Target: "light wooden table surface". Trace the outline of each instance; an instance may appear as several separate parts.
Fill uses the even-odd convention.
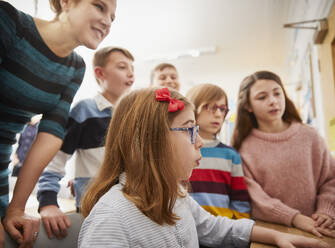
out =
[[[318,239],[320,239],[313,235],[298,229],[281,225],[263,222],[261,221],[256,221],[256,223],[257,225],[273,229],[279,231],[283,232],[288,233],[310,237]],[[250,248],[271,248],[276,246],[262,244],[254,242],[252,242]],[[326,237],[323,237],[321,240],[330,244],[331,244],[331,247],[335,247],[335,239]]]

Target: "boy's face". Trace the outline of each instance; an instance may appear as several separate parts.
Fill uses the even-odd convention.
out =
[[[121,52],[116,51],[110,53],[107,63],[104,67],[96,67],[95,70],[96,77],[99,79],[99,84],[102,91],[102,95],[106,97],[108,100],[114,104],[126,91],[130,89],[134,81],[133,62],[132,60],[128,58]]]
[[[198,115],[197,119],[197,123],[199,126],[199,132],[200,136],[204,139],[208,139],[210,140],[215,139],[217,133],[220,132],[223,123],[225,119],[225,113],[224,113],[219,109],[224,107],[227,106],[227,101],[225,97],[222,97],[220,100],[206,104]]]
[[[178,91],[179,91],[180,86],[178,74],[175,69],[174,69],[170,67],[166,67],[165,69],[159,70],[154,73],[153,84],[153,86],[158,86],[169,87]]]

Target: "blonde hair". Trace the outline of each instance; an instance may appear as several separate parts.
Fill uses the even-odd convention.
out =
[[[118,52],[122,53],[123,55],[132,61],[134,61],[134,57],[133,56],[127,49],[119,47],[112,46],[108,46],[98,50],[95,52],[92,64],[93,64],[93,68],[97,67],[97,66],[101,67],[105,67],[108,61],[108,59],[111,53]],[[96,81],[99,83],[98,79],[96,77]]]
[[[151,72],[150,79],[150,86],[152,86],[154,82],[155,73],[158,71],[161,71],[165,69],[166,68],[171,68],[175,70],[178,75],[178,72],[175,66],[169,63],[160,63],[162,64],[158,64]]]
[[[226,100],[226,105],[228,108],[228,99],[226,94],[224,90],[220,87],[216,85],[210,84],[199,84],[192,88],[187,92],[186,97],[194,104],[195,108],[195,114],[196,120],[204,105],[209,104],[213,102],[218,101],[224,97]]]
[[[161,225],[166,223],[172,225],[180,218],[173,213],[173,208],[177,198],[185,196],[179,185],[178,178],[179,168],[175,168],[172,162],[173,155],[172,148],[169,138],[170,126],[174,119],[182,111],[172,112],[168,111],[169,102],[157,102],[155,96],[156,87],[133,91],[121,98],[114,111],[107,135],[105,149],[104,160],[97,177],[90,186],[88,190],[83,198],[81,210],[84,217],[88,215],[93,207],[104,194],[114,185],[118,183],[119,176],[122,172],[126,173],[127,180],[125,185],[122,190],[125,197],[136,205],[139,210],[153,221]],[[170,90],[172,98],[178,99],[184,102],[185,108],[192,105],[188,100],[176,91]]]
[[[257,120],[254,114],[246,109],[249,104],[250,106],[250,92],[251,86],[255,84],[257,80],[272,80],[279,84],[283,91],[285,99],[285,110],[282,119],[290,124],[293,121],[302,122],[298,112],[294,104],[288,97],[285,90],[281,80],[279,76],[272,72],[268,71],[258,71],[243,79],[240,85],[238,98],[238,102],[236,122],[232,137],[232,146],[237,150],[239,150],[244,140],[250,133],[253,128],[258,128]]]
[[[56,13],[56,16],[59,16],[62,12],[62,7],[60,1],[62,0],[49,0],[50,7],[52,11]],[[76,4],[82,0],[73,0],[75,4]]]

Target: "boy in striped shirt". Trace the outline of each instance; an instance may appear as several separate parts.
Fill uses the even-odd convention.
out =
[[[119,47],[107,46],[96,51],[94,55],[93,62],[94,75],[101,91],[96,96],[81,100],[71,108],[69,120],[66,129],[66,133],[63,144],[60,150],[46,168],[40,178],[38,184],[38,192],[37,197],[39,201],[39,211],[47,233],[49,238],[53,238],[53,234],[59,239],[64,238],[67,234],[67,229],[70,225],[70,220],[59,208],[57,200],[57,196],[60,189],[60,185],[59,181],[65,176],[65,167],[67,163],[72,157],[74,158],[75,176],[72,190],[75,196],[77,211],[79,211],[81,196],[86,192],[86,186],[91,178],[95,176],[102,162],[105,149],[105,137],[112,115],[112,110],[114,105],[123,94],[129,91],[134,81],[133,56],[127,49]]]
[[[202,84],[196,86],[189,91],[187,96],[195,106],[195,115],[197,123],[199,126],[199,133],[205,143],[201,149],[202,159],[199,166],[194,169],[190,178],[191,190],[190,194],[204,209],[213,214],[227,217],[232,219],[249,218],[250,208],[249,196],[243,174],[240,155],[232,148],[220,142],[217,135],[220,131],[228,111],[228,101],[227,96],[223,89],[215,85],[209,84]]]

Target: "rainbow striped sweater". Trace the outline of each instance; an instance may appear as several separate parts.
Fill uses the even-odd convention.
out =
[[[233,219],[248,218],[250,217],[250,200],[243,174],[240,155],[233,148],[223,144],[218,140],[204,145],[201,149],[202,159],[199,166],[195,169],[194,169],[190,178],[191,190],[190,195],[206,210],[216,216],[218,215],[228,217]]]

